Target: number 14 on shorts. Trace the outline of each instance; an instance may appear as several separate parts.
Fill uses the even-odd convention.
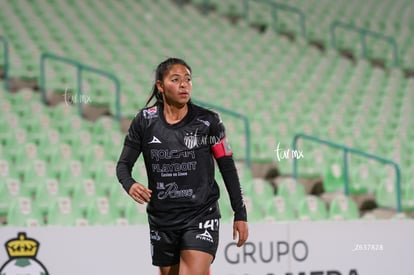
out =
[[[219,226],[219,219],[211,219],[204,221],[204,223],[202,222],[199,223],[199,229],[211,229],[209,230],[214,231],[218,230]]]

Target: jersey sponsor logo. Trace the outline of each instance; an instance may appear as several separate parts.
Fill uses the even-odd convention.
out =
[[[160,191],[158,194],[158,198],[159,200],[163,200],[167,198],[171,198],[174,199],[179,198],[192,197],[194,193],[193,190],[194,189],[179,189],[177,184],[174,182],[166,184],[165,183],[166,190]]]
[[[164,182],[157,182],[157,188],[158,190],[163,189],[165,189]]]
[[[155,159],[157,161],[167,159],[173,159],[188,158],[195,159],[195,151],[187,151],[177,150],[159,149],[151,149],[150,151],[151,159]]]
[[[154,172],[161,173],[161,177],[185,176],[188,176],[187,172],[190,171],[196,171],[197,161],[191,161],[189,162],[176,163],[158,164],[152,164],[152,171]]]
[[[153,136],[153,139],[149,142],[148,143],[148,144],[152,144],[156,143],[161,144],[161,141],[155,136]]]
[[[145,118],[149,119],[153,118],[158,117],[157,106],[154,106],[148,109],[144,109],[143,111],[143,114]]]
[[[198,136],[197,134],[198,130],[197,128],[193,134],[193,132],[187,133],[185,134],[184,138],[184,142],[188,149],[193,149],[193,148],[198,146]]]

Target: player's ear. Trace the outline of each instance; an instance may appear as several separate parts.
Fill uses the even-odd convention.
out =
[[[156,84],[157,90],[162,93],[163,91],[164,93],[163,87],[164,87],[162,82],[159,80],[157,80],[155,84]]]

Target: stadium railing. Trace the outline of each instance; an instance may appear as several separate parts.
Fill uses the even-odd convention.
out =
[[[250,137],[251,135],[250,130],[250,126],[249,121],[246,116],[219,106],[204,102],[197,100],[192,100],[196,103],[202,106],[213,109],[219,112],[220,113],[226,114],[236,118],[242,120],[244,125],[244,131],[246,144],[245,149],[246,160],[246,164],[250,169],[251,165],[251,151],[250,153],[251,143]]]
[[[77,97],[82,98],[83,91],[82,90],[82,71],[88,71],[100,75],[109,79],[113,81],[116,89],[115,94],[115,115],[116,119],[121,120],[120,99],[120,82],[118,78],[113,74],[106,71],[89,66],[81,63],[75,60],[60,56],[47,52],[41,54],[40,61],[40,80],[39,87],[42,95],[42,99],[45,104],[46,102],[46,60],[49,59],[65,63],[69,65],[75,66],[77,69]],[[82,106],[80,101],[77,101],[78,109],[80,114],[82,114]]]
[[[1,36],[0,35],[0,40],[3,45],[4,64],[3,66],[4,74],[4,89],[7,90],[8,90],[8,79],[9,61],[9,50],[8,43],[5,37]]]
[[[336,42],[336,29],[341,28],[351,31],[358,32],[360,35],[360,40],[362,47],[362,53],[364,58],[368,58],[367,44],[366,37],[369,36],[375,39],[385,41],[391,45],[393,53],[393,66],[399,66],[399,57],[398,46],[396,41],[393,37],[387,36],[381,33],[376,32],[363,28],[355,26],[351,24],[342,22],[335,20],[330,24],[331,42],[332,46],[335,48],[337,47]]]
[[[402,212],[401,195],[401,174],[400,169],[398,164],[393,161],[371,154],[365,152],[360,150],[336,143],[318,138],[318,137],[313,136],[302,133],[299,133],[294,136],[292,145],[293,149],[297,151],[297,146],[298,140],[302,138],[307,140],[325,145],[343,151],[343,167],[344,191],[347,196],[350,194],[349,187],[348,153],[355,154],[370,159],[372,159],[383,164],[390,165],[394,168],[396,177],[395,181],[396,189],[396,209],[398,212]],[[296,181],[298,178],[298,159],[293,157],[293,176]]]
[[[306,17],[302,10],[299,9],[299,8],[288,5],[267,0],[243,0],[244,19],[248,21],[249,15],[249,2],[253,2],[262,3],[268,5],[269,5],[273,23],[273,27],[274,26],[276,31],[277,31],[276,24],[278,19],[277,15],[279,11],[283,11],[292,13],[297,14],[299,18],[299,22],[302,36],[306,38]]]

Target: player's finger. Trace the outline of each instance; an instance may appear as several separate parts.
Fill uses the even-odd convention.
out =
[[[141,204],[145,203],[144,202],[144,200],[138,195],[133,195],[132,198],[137,202]]]
[[[244,229],[239,229],[238,234],[239,232],[239,239],[237,245],[239,247],[241,247],[247,240],[247,235],[248,237],[247,231],[243,228]]]
[[[152,191],[150,189],[143,187],[144,188],[140,188],[139,193],[142,199],[147,202],[150,200]]]
[[[149,202],[151,196],[152,190],[146,187],[139,183],[134,183],[136,184],[133,184],[129,192],[133,199],[140,203]]]
[[[141,197],[143,201],[148,202],[149,202],[151,195],[152,194],[145,192],[147,191],[141,191],[140,195],[140,199]]]

